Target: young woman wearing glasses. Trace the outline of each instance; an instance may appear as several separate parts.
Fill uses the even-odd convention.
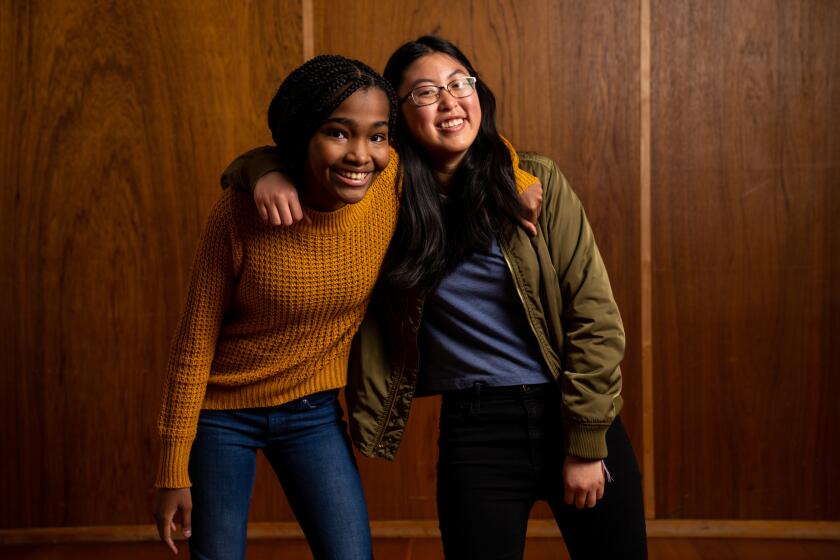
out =
[[[645,558],[646,542],[640,476],[629,440],[618,416],[622,406],[620,364],[624,349],[624,332],[605,269],[580,202],[552,160],[532,154],[519,154],[519,168],[536,176],[543,185],[543,208],[532,238],[512,223],[519,206],[510,153],[495,126],[495,98],[462,52],[443,38],[425,36],[401,46],[390,58],[383,73],[398,93],[400,110],[394,146],[400,158],[403,187],[397,229],[380,277],[380,288],[356,342],[347,389],[352,439],[365,455],[392,458],[402,437],[413,395],[442,394],[438,476],[438,510],[445,555],[452,559],[522,558],[528,517],[536,499],[549,502],[572,558]],[[303,214],[287,181],[278,173],[267,173],[256,183],[255,200],[265,219],[277,224],[293,222]],[[239,160],[228,172],[227,179],[247,189],[242,180],[279,167],[268,151]]]

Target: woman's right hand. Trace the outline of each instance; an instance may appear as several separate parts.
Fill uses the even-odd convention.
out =
[[[309,217],[303,209],[299,201],[297,189],[283,173],[274,171],[265,174],[258,179],[254,187],[254,200],[261,218],[268,223],[275,226],[290,226],[302,220],[311,224]]]
[[[180,523],[184,537],[189,538],[191,534],[191,517],[192,505],[190,488],[180,488],[172,489],[160,488],[157,493],[155,507],[155,520],[160,539],[172,550],[174,554],[178,554],[178,550],[174,543],[173,536],[177,530],[176,518]]]
[[[537,225],[541,213],[543,197],[543,189],[542,184],[538,181],[527,187],[519,196],[522,212],[518,219],[519,223],[528,233],[532,238],[537,235]]]

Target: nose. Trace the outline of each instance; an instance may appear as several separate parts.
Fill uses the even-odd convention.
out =
[[[363,166],[370,162],[371,158],[370,152],[367,143],[367,139],[362,137],[352,139],[348,144],[345,156],[345,160],[356,166]]]
[[[441,91],[440,97],[438,101],[438,109],[449,110],[455,107],[457,103],[457,99],[447,90],[444,87]]]

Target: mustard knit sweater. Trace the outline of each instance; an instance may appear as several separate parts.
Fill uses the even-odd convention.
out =
[[[190,487],[187,465],[201,409],[236,409],[276,406],[310,394],[345,386],[351,341],[361,323],[389,243],[395,229],[399,205],[398,158],[392,149],[389,163],[360,202],[328,213],[309,211],[312,221],[281,229],[263,223],[250,196],[228,188],[212,210],[196,254],[185,310],[172,343],[165,394],[158,424],[162,443],[156,486],[160,488]],[[511,148],[519,192],[537,180],[518,168],[518,159]]]

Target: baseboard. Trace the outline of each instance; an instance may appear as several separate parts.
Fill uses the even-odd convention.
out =
[[[840,522],[827,521],[755,520],[647,520],[648,538],[707,538],[821,540],[840,540]],[[158,541],[158,536],[153,525],[128,525],[124,526],[104,526],[8,529],[0,530],[0,546],[78,543],[106,543]],[[409,539],[440,538],[436,520],[390,520],[370,522],[374,539]],[[291,539],[303,539],[303,534],[296,522],[263,523],[250,523],[248,533],[251,540]],[[558,538],[560,534],[554,520],[530,520],[528,531],[528,538]]]

